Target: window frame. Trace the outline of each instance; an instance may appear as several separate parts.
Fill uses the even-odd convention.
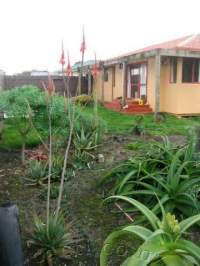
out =
[[[178,66],[178,61],[177,57],[170,57],[170,71],[169,82],[172,84],[176,84],[177,82],[177,78],[178,70],[177,72]],[[174,70],[175,72],[175,78],[174,75]],[[174,68],[175,65],[175,70]],[[173,77],[173,81],[172,79]]]
[[[200,58],[198,58],[186,57],[186,58],[182,58],[182,78],[181,80],[183,84],[200,84],[200,77],[199,77],[199,81],[194,81],[195,77],[195,61],[199,62],[199,69],[200,67]],[[193,61],[192,66],[192,73],[191,82],[187,81],[183,81],[183,71],[184,63],[184,59],[186,60],[189,59]],[[199,74],[200,76],[200,68],[199,70]]]
[[[104,82],[108,82],[109,80],[109,72],[107,68],[105,68],[104,71],[103,75],[104,73]]]

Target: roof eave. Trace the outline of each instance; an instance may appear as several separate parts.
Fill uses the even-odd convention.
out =
[[[183,49],[179,48],[173,49],[162,49],[159,48],[148,51],[146,51],[134,54],[124,56],[107,60],[106,60],[103,62],[104,66],[110,66],[121,63],[125,62],[130,63],[135,61],[144,60],[147,58],[155,56],[159,54],[162,56],[170,56],[183,57],[187,57],[200,58],[200,50],[197,50],[195,51],[191,49]]]
[[[114,65],[120,63],[126,62],[129,63],[133,61],[141,60],[145,59],[149,57],[156,56],[154,55],[158,54],[160,49],[153,49],[155,50],[146,51],[142,52],[123,56],[114,58],[113,59],[109,59],[104,61],[104,66],[109,66]]]

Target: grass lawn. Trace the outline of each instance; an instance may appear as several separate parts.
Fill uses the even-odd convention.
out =
[[[145,115],[141,126],[148,132],[155,135],[170,135],[177,134],[186,135],[190,129],[196,126],[200,125],[200,121],[199,118],[178,118],[174,116],[170,115],[166,115],[166,119],[165,122],[159,123],[154,123],[154,119],[152,114],[148,115]],[[130,133],[134,124],[135,118],[137,116],[123,114],[110,110],[106,109],[99,105],[98,113],[101,118],[106,122],[108,131],[109,133],[118,134]],[[83,112],[90,113],[94,112],[92,107],[88,107]]]
[[[187,135],[190,129],[194,128],[196,126],[200,125],[200,118],[178,118],[167,114],[165,122],[159,123],[155,123],[152,115],[145,115],[143,121],[141,125],[144,130],[149,133],[155,135],[177,135],[175,134]],[[105,121],[107,127],[108,133],[115,134],[126,134],[131,133],[134,123],[136,116],[132,115],[121,114],[117,112],[110,110],[106,109],[99,105],[98,111],[99,117]],[[16,149],[20,148],[21,144],[21,138],[19,133],[14,125],[7,120],[6,120],[3,134],[3,138],[0,142],[0,149]],[[27,147],[31,147],[35,146],[40,143],[39,139],[33,130],[28,134]],[[93,107],[87,107],[81,111],[87,115],[93,113]]]
[[[8,120],[6,120],[5,125],[3,132],[3,136],[1,141],[0,139],[0,149],[19,149],[21,146],[21,137],[16,127]],[[31,130],[28,135],[27,138],[27,146],[30,147],[36,146],[36,145],[40,143],[40,141],[33,130]]]

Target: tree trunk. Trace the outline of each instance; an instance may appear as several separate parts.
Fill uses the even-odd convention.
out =
[[[0,118],[0,142],[2,139],[2,137],[4,125],[4,120],[1,120],[1,116]]]
[[[25,163],[25,141],[26,140],[22,139],[22,143],[21,154],[21,159],[23,166]]]
[[[18,221],[18,209],[16,205],[9,203],[0,206],[0,265],[5,266],[22,266],[23,264],[23,257],[21,245],[20,233]]]

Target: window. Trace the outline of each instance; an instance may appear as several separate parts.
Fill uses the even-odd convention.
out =
[[[173,57],[171,58],[170,59],[170,82],[172,83],[176,83],[177,81],[177,58]]]
[[[185,58],[183,59],[182,76],[182,82],[190,83],[199,82],[200,82],[200,59],[189,58]]]
[[[104,69],[104,81],[107,82],[108,80],[108,69]]]

